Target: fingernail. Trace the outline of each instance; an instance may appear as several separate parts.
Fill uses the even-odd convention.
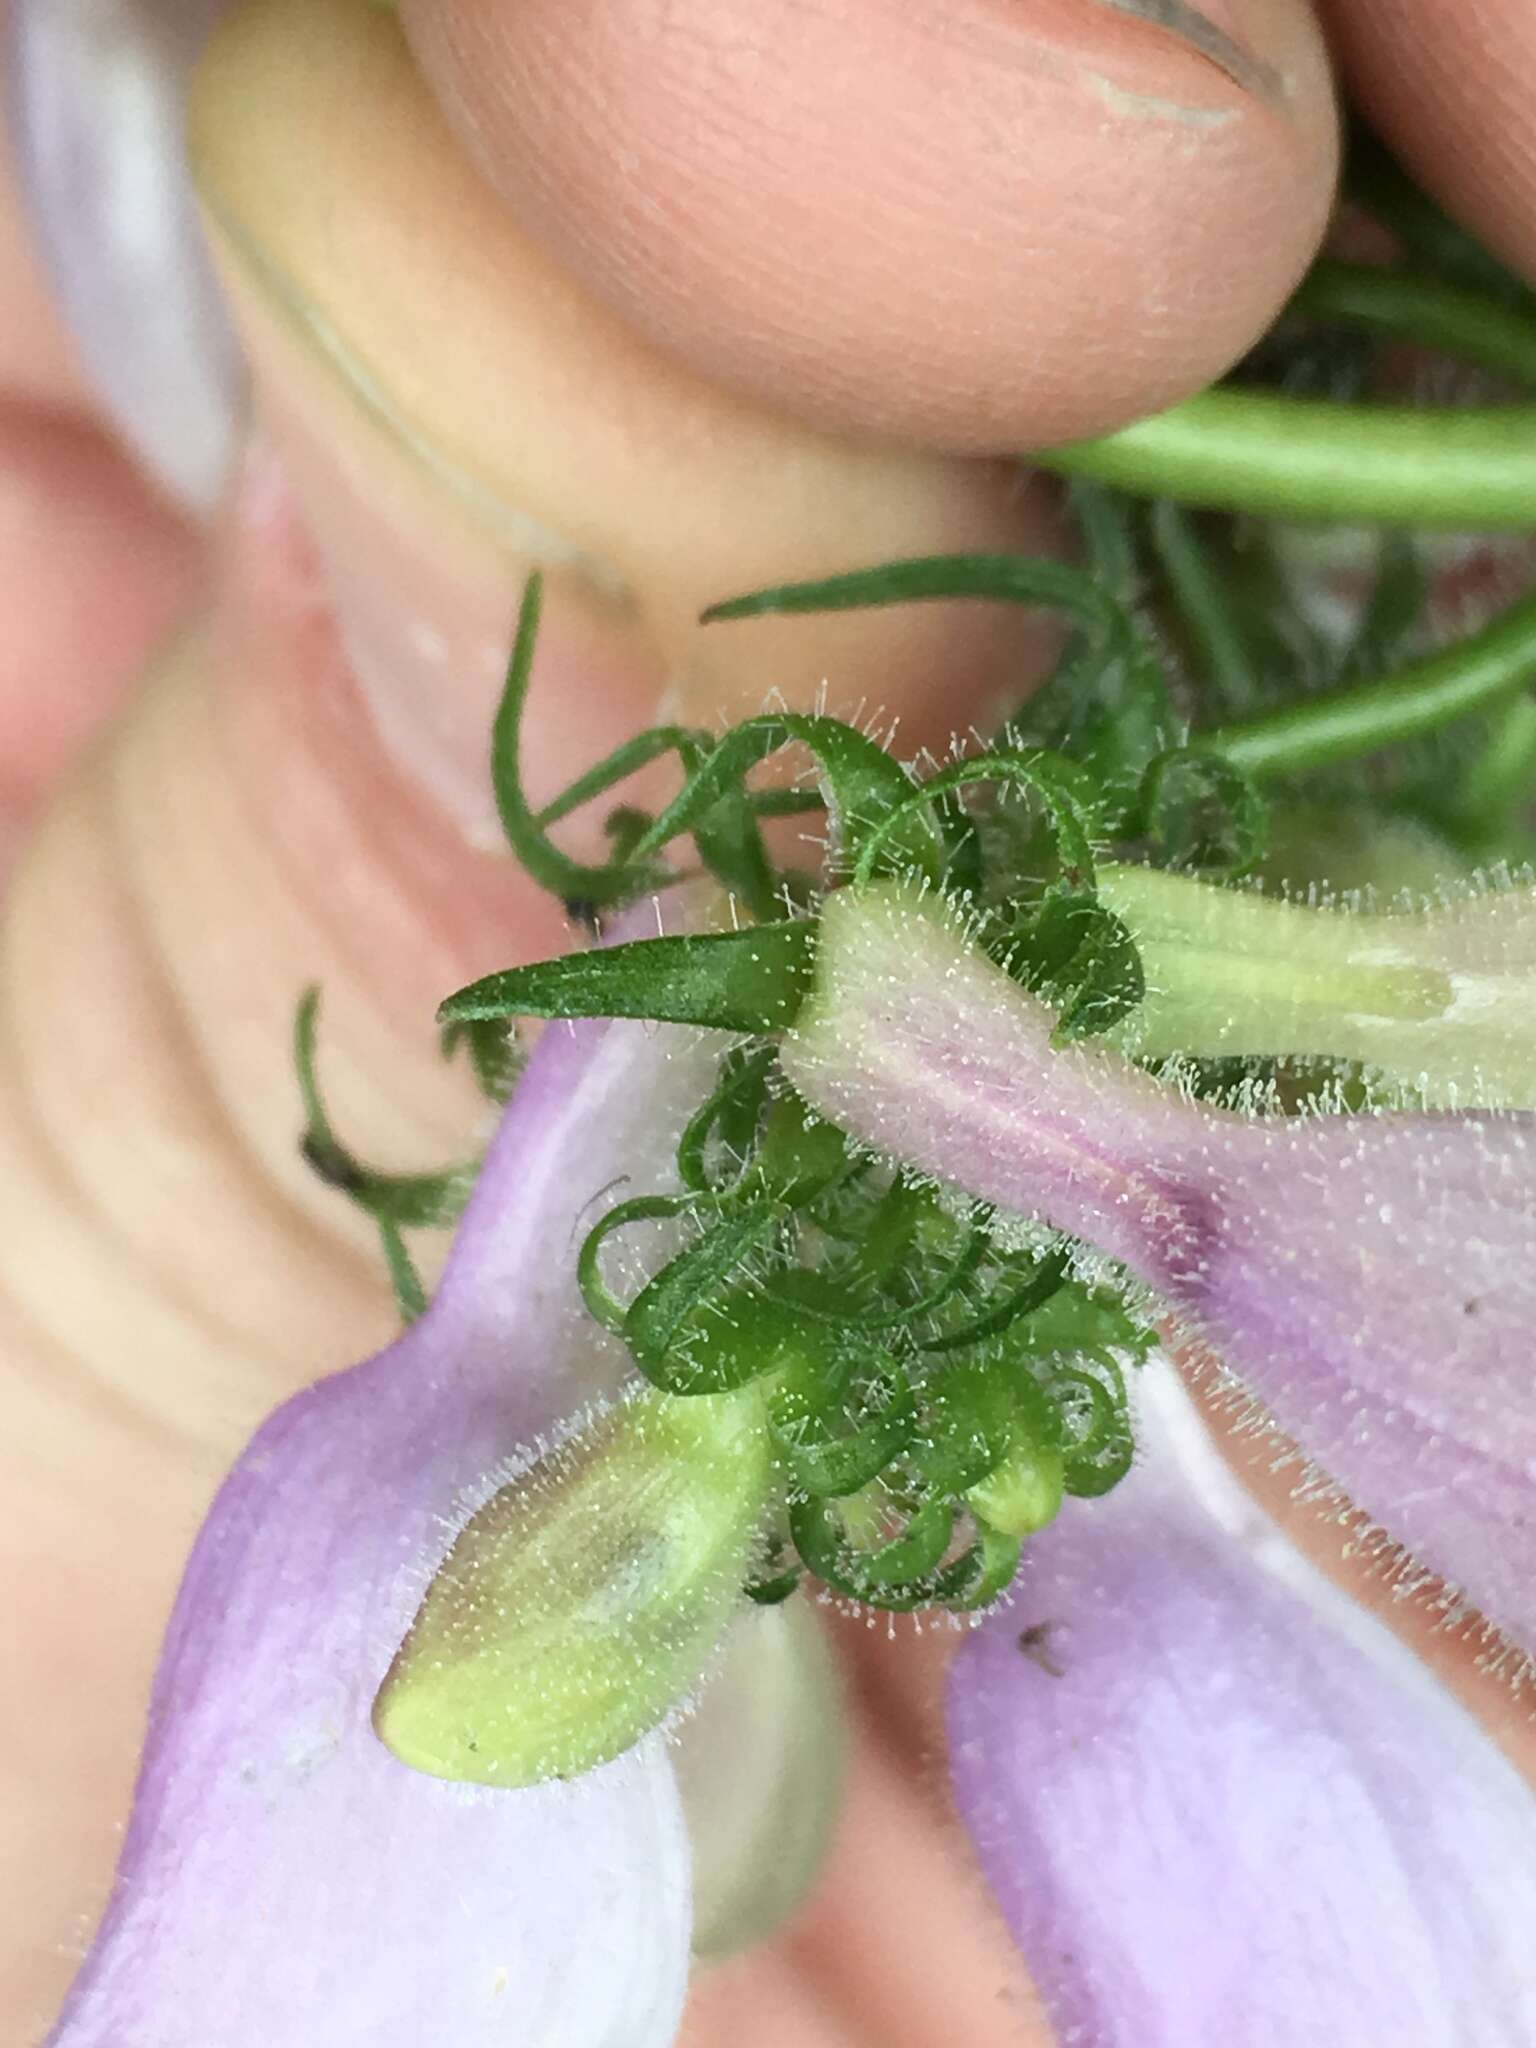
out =
[[[1285,97],[1285,78],[1280,69],[1253,49],[1241,21],[1230,19],[1241,8],[1241,0],[1219,0],[1211,11],[1191,5],[1189,0],[1094,0],[1094,4],[1134,17],[1167,31],[1256,97],[1270,101]]]
[[[212,508],[228,470],[241,386],[239,362],[218,302],[192,205],[184,151],[183,105],[188,71],[224,0],[11,0],[8,67],[22,181],[50,278],[103,408],[139,461],[173,498],[197,512]]]

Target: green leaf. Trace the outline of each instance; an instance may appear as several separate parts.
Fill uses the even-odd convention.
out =
[[[781,912],[778,884],[758,824],[759,817],[807,810],[820,801],[794,792],[748,792],[734,788],[700,813],[693,827],[695,845],[703,865],[760,919],[771,919]],[[537,816],[536,825],[545,828],[667,752],[675,752],[688,779],[696,774],[717,743],[708,732],[672,725],[654,727],[630,739],[585,773]],[[629,868],[655,882],[660,877],[635,859],[635,848],[648,836],[654,821],[648,814],[624,805],[611,814],[605,825],[615,850],[611,866]]]
[[[1379,566],[1369,602],[1345,654],[1340,673],[1349,676],[1369,676],[1405,660],[1414,635],[1423,619],[1430,591],[1430,574],[1412,533],[1388,528],[1382,534]]]
[[[1147,531],[1175,617],[1188,645],[1197,677],[1204,681],[1224,715],[1241,715],[1253,709],[1260,695],[1257,674],[1259,659],[1229,576],[1206,543],[1199,519],[1171,500],[1156,500],[1147,511]]]
[[[1133,629],[1126,609],[1087,572],[1046,558],[977,553],[911,558],[837,576],[768,588],[711,606],[700,617],[706,623],[772,613],[797,614],[867,608],[901,603],[969,598],[1062,609],[1081,623],[1103,646],[1122,654],[1130,651]]]
[[[948,1548],[958,1512],[954,1501],[932,1498],[916,1509],[902,1532],[870,1549],[851,1541],[841,1508],[825,1497],[813,1496],[791,1502],[789,1510],[791,1532],[804,1563],[826,1583],[856,1600],[891,1609],[930,1604],[934,1577]]]
[[[913,1440],[919,1414],[908,1380],[894,1360],[883,1360],[859,1398],[853,1429],[840,1434],[830,1430],[824,1414],[779,1431],[780,1445],[794,1484],[807,1494],[832,1498],[856,1493],[871,1482]]]
[[[661,937],[568,955],[493,974],[453,994],[441,1006],[437,1015],[443,1023],[513,1015],[553,1018],[629,1017],[770,1035],[789,1028],[812,987],[817,926],[812,920],[787,920],[727,933]]]
[[[630,1307],[613,1294],[602,1275],[601,1249],[609,1236],[637,1222],[668,1221],[694,1213],[699,1204],[698,1197],[691,1192],[685,1194],[641,1196],[615,1205],[588,1231],[578,1255],[576,1278],[589,1314],[603,1327],[617,1334],[623,1334]]]
[[[625,1317],[624,1336],[639,1368],[652,1383],[672,1394],[690,1396],[734,1391],[782,1363],[786,1334],[798,1319],[762,1301],[746,1277],[750,1266],[777,1246],[783,1227],[783,1212],[775,1202],[764,1201],[720,1215],[694,1244],[671,1260],[638,1292]]]
[[[1091,908],[1086,936],[1071,964],[1072,992],[1061,1013],[1052,1039],[1059,1045],[1104,1032],[1138,1006],[1146,992],[1139,951],[1126,924],[1114,913],[1096,902]]]
[[[420,1317],[428,1305],[426,1292],[398,1226],[382,1218],[379,1225],[382,1246],[402,1324],[408,1327]]]
[[[946,1352],[966,1348],[1000,1334],[1022,1318],[1032,1315],[1066,1283],[1070,1257],[1065,1250],[1057,1250],[1039,1260],[1009,1261],[1004,1269],[1009,1278],[1006,1284],[997,1288],[971,1320],[919,1344],[924,1352]]]
[[[776,1057],[776,1047],[770,1045],[732,1047],[723,1060],[717,1085],[690,1118],[679,1141],[676,1156],[679,1177],[687,1189],[700,1193],[720,1193],[723,1184],[711,1178],[708,1154],[712,1138],[726,1154],[732,1170],[725,1178],[726,1183],[740,1178],[768,1100],[768,1079]]]

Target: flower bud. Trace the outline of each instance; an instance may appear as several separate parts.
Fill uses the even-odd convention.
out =
[[[374,1729],[396,1758],[429,1775],[505,1787],[576,1776],[622,1753],[658,1724],[700,1678],[735,1608],[773,1484],[773,1456],[761,1395],[751,1391],[683,1400],[650,1391],[613,1409],[499,1490],[468,1522],[430,1587],[374,1704]]]
[[[1059,1448],[1025,1439],[1016,1443],[991,1474],[967,1491],[966,1500],[989,1525],[1006,1535],[1020,1537],[1032,1535],[1052,1522],[1061,1508],[1063,1493],[1063,1460]]]

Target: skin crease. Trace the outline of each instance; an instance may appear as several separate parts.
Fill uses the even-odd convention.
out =
[[[1038,642],[993,619],[912,657],[909,619],[710,641],[686,624],[697,603],[755,581],[922,547],[1036,545],[1051,532],[1000,466],[912,452],[913,445],[1020,448],[1191,389],[1249,340],[1298,271],[1321,224],[1332,151],[1316,34],[1300,4],[1206,6],[1220,29],[1297,86],[1288,103],[1252,93],[1153,19],[1088,1],[928,10],[950,40],[922,47],[880,0],[775,7],[758,43],[728,43],[736,8],[710,8],[718,40],[648,71],[636,54],[696,10],[611,0],[595,39],[583,7],[412,0],[409,31],[444,96],[449,129],[391,59],[359,90],[396,95],[378,162],[308,159],[293,68],[376,53],[385,26],[338,0],[306,47],[275,0],[262,16],[208,90],[225,122],[224,255],[261,381],[253,448],[214,534],[197,542],[137,484],[92,423],[51,334],[11,199],[0,190],[0,503],[23,505],[26,545],[0,548],[9,663],[0,674],[0,804],[17,831],[49,787],[55,802],[14,876],[0,943],[0,1353],[7,1361],[0,1480],[8,1668],[29,1674],[0,1698],[0,2035],[26,2043],[43,2032],[110,1876],[156,1643],[198,1516],[255,1421],[297,1384],[382,1340],[392,1317],[362,1232],[296,1166],[285,1034],[294,991],[317,977],[327,986],[325,1059],[341,1127],[391,1164],[430,1164],[463,1148],[479,1110],[435,1060],[426,1019],[445,987],[562,941],[552,910],[467,836],[444,778],[424,787],[385,750],[338,639],[335,589],[368,606],[378,644],[399,652],[413,622],[465,645],[501,630],[529,554],[560,564],[533,735],[535,776],[545,786],[649,715],[663,689],[700,719],[757,699],[775,672],[802,699],[829,673],[834,708],[883,701],[938,739],[1038,658]],[[919,2048],[949,2037],[1005,2048],[1046,2039],[946,1800],[937,1696],[950,1637],[832,1621],[858,1732],[848,1808],[816,1904],[771,1945],[700,1979],[684,2035],[690,2048]],[[1513,85],[1536,61],[1523,0],[1450,13],[1435,0],[1352,0],[1337,11],[1350,75],[1451,204],[1536,277],[1536,115]],[[1031,149],[1070,161],[1096,197],[1064,244],[1022,242],[1017,210],[979,205],[1017,87],[1023,16],[1044,56],[1028,82]],[[802,150],[797,128],[838,54],[875,47],[873,118]],[[387,389],[378,417],[272,297],[272,275],[305,285]],[[484,689],[399,661],[397,715],[449,730],[448,780]],[[601,150],[583,179],[533,176],[540,148],[580,155],[601,103],[622,109],[626,145],[660,150],[633,197]],[[1089,350],[1048,352],[1082,304],[1127,274],[1164,281],[1158,319],[1115,316]],[[347,261],[307,271],[303,220],[279,189],[285,160],[298,194],[319,174]],[[932,90],[975,104],[912,184],[929,51],[948,52]],[[1446,1637],[1431,1651],[1513,1748],[1530,1725]],[[463,281],[452,393],[447,382],[414,262]],[[1039,376],[1002,376],[985,340],[1038,316]],[[420,580],[390,606],[354,584],[370,558],[414,566]],[[959,221],[974,229],[933,299],[881,293],[892,278],[933,276]],[[130,694],[129,680],[179,604],[187,623]],[[845,270],[848,183],[858,183],[865,251]],[[468,139],[507,200],[497,200],[458,157],[447,130]],[[732,207],[795,232],[733,241]],[[65,773],[65,760],[120,697],[117,723]],[[838,437],[875,427],[907,437],[905,451]],[[1312,1528],[1307,1544],[1339,1571],[1337,1535]],[[261,160],[259,190],[237,194],[238,164]],[[782,316],[749,348],[744,334],[765,306]],[[535,59],[559,89],[530,106]],[[1169,105],[1231,116],[1192,125]],[[594,589],[590,559],[620,567]]]

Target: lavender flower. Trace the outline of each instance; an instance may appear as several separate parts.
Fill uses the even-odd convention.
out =
[[[1250,1120],[1182,1097],[1102,1047],[1052,1047],[1053,1015],[969,943],[930,900],[893,886],[835,894],[823,911],[818,993],[784,1046],[783,1067],[804,1096],[851,1133],[1012,1210],[1039,1216],[1122,1262],[1163,1299],[1347,1497],[1525,1648],[1536,1647],[1536,1410],[1528,1336],[1536,1313],[1536,1117],[1527,1114],[1342,1116]]]
[[[1037,1540],[1014,1605],[997,1612],[962,1651],[951,1680],[949,1716],[956,1795],[1000,1904],[1039,1981],[1061,2048],[1312,2048],[1317,2042],[1413,2044],[1413,2048],[1522,2048],[1536,2036],[1536,1987],[1528,1941],[1536,1916],[1536,1796],[1402,1644],[1301,1558],[1218,1457],[1170,1365],[1153,1361],[1139,1377],[1137,1468],[1110,1497],[1082,1504]]]
[[[443,1284],[427,1314],[385,1353],[290,1400],[259,1432],[218,1495],[189,1564],[156,1681],[147,1748],[114,1896],[52,2041],[54,2048],[387,2048],[527,2042],[632,2048],[671,2040],[685,1985],[690,1911],[687,1841],[669,1759],[655,1738],[579,1782],[500,1792],[446,1785],[397,1763],[372,1731],[372,1703],[422,1595],[467,1513],[504,1478],[509,1460],[616,1381],[618,1349],[585,1317],[570,1277],[578,1208],[623,1169],[643,1171],[666,1157],[708,1057],[635,1025],[555,1027],[536,1051],[484,1170]]]

